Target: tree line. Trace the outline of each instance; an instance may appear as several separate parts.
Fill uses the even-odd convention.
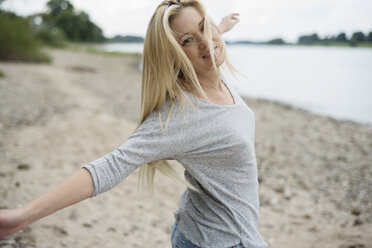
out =
[[[352,46],[354,46],[360,43],[372,42],[372,31],[370,32],[366,35],[362,32],[358,31],[359,32],[354,32],[350,38],[349,40],[345,33],[341,33],[335,36],[327,37],[323,39],[319,38],[319,36],[315,33],[311,35],[308,35],[300,36],[297,43],[300,44],[310,45],[316,43],[321,43],[325,44],[330,43],[348,43]]]
[[[21,60],[39,62],[45,62],[50,61],[49,57],[40,51],[41,45],[48,45],[58,47],[63,46],[66,41],[83,42],[101,42],[106,41],[101,28],[91,21],[89,16],[86,12],[76,10],[72,4],[67,0],[49,0],[47,3],[47,11],[44,13],[40,13],[25,17],[19,16],[12,12],[1,9],[1,5],[4,0],[0,0],[0,60]]]
[[[296,44],[301,45],[329,45],[346,44],[352,46],[356,46],[356,45],[372,43],[372,31],[367,34],[362,33],[364,32],[359,31],[353,33],[349,39],[346,34],[344,32],[340,33],[337,35],[326,37],[322,39],[317,35],[319,34],[314,33],[310,35],[304,35],[299,37]],[[272,44],[281,45],[288,44],[282,39],[280,38],[279,38],[271,40],[266,43],[268,44]]]

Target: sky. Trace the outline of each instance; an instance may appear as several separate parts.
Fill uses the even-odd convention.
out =
[[[288,42],[296,42],[299,36],[316,33],[322,38],[344,32],[350,37],[353,32],[361,31],[367,34],[372,30],[372,0],[201,0],[208,13],[218,25],[225,15],[234,12],[240,13],[240,21],[234,29],[224,35],[226,40],[239,40],[264,41],[276,38],[282,38]],[[111,37],[118,34],[125,35],[134,35],[145,36],[147,25],[154,10],[162,0],[69,0],[77,10],[83,10],[88,13],[92,21],[102,28],[106,37]],[[2,8],[13,11],[22,16],[45,11],[47,0],[4,0]]]

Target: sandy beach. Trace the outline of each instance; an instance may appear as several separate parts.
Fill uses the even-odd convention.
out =
[[[46,192],[87,163],[110,152],[126,141],[136,127],[140,109],[140,83],[139,58],[131,56],[115,56],[92,54],[82,51],[60,50],[47,50],[53,58],[53,64],[0,63],[0,69],[6,76],[0,79],[0,208],[15,208]],[[249,107],[254,111],[256,119],[256,152],[259,172],[261,215],[259,230],[271,248],[310,248],[314,247],[331,248],[372,248],[372,126],[346,121],[336,120],[277,103],[258,99],[245,99]],[[83,247],[128,248],[170,248],[170,232],[173,221],[173,213],[178,207],[178,200],[185,186],[159,173],[155,177],[157,198],[155,202],[146,195],[137,194],[138,169],[111,191],[62,210],[32,224],[22,232],[0,240],[0,248],[36,247],[41,248]],[[175,161],[171,161],[182,176],[183,167]]]

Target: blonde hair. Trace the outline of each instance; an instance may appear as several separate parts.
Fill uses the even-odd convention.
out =
[[[204,8],[200,2],[196,0],[168,0],[162,2],[155,11],[149,23],[144,43],[143,59],[141,103],[141,117],[138,126],[142,124],[152,111],[158,111],[159,123],[164,133],[166,131],[175,101],[178,100],[184,110],[184,99],[182,97],[182,91],[195,91],[208,99],[198,80],[197,76],[192,64],[177,41],[170,26],[171,21],[186,7],[194,7],[204,18],[204,34],[210,54],[214,54],[213,50],[212,33],[212,26],[219,30],[216,24],[207,15]],[[194,186],[179,176],[177,172],[164,160],[157,160],[144,165],[140,169],[138,179],[138,190],[143,187],[147,187],[149,194],[154,197],[153,183],[156,169],[184,184],[192,190],[197,190]],[[163,125],[160,109],[167,100],[171,101],[171,106],[166,118],[165,125]],[[226,66],[231,72],[236,71],[227,60],[225,45],[224,42],[221,47],[222,53]],[[212,62],[215,69],[218,70],[214,56],[211,56]],[[183,86],[187,81],[188,89]]]

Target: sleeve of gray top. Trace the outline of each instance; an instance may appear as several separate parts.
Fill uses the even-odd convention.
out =
[[[179,137],[172,137],[172,132],[167,132],[163,135],[158,121],[156,126],[154,120],[153,121],[143,122],[138,128],[129,138],[125,143],[113,151],[81,167],[88,170],[92,177],[94,185],[94,191],[92,197],[109,190],[121,182],[136,169],[142,165],[152,161],[156,161],[162,159],[168,159],[179,152],[179,146],[180,142],[177,142]]]

